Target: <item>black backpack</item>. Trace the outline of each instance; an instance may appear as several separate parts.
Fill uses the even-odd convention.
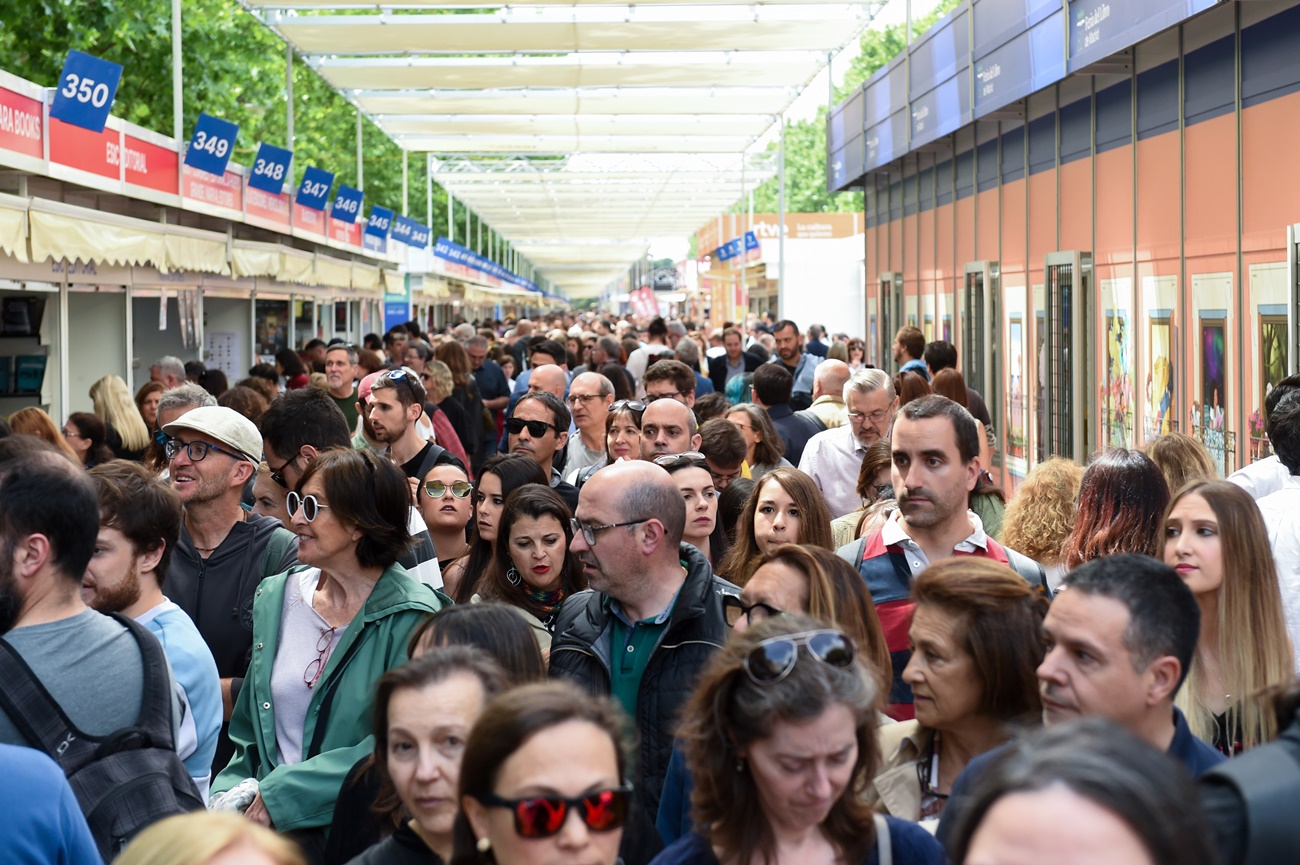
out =
[[[19,654],[0,638],[0,705],[27,741],[38,745],[61,766],[84,814],[102,858],[109,863],[138,832],[164,817],[204,809],[202,798],[175,750],[172,729],[172,693],[167,661],[160,643],[144,626],[118,613],[112,617],[133,634],[144,658],[143,693],[140,716],[135,725],[101,737],[87,735],[75,727]]]

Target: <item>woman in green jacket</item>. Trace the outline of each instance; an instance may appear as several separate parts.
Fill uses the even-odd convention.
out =
[[[377,680],[388,670],[404,664],[411,633],[443,604],[436,592],[411,578],[395,560],[408,542],[409,485],[399,468],[379,455],[339,449],[323,454],[310,464],[286,502],[299,543],[300,568],[266,579],[257,590],[253,607],[253,647],[250,666],[231,719],[229,735],[236,748],[234,757],[212,784],[213,795],[225,792],[248,779],[257,779],[257,792],[244,815],[296,838],[310,856],[320,849],[343,779],[358,759],[372,751],[371,710]]]

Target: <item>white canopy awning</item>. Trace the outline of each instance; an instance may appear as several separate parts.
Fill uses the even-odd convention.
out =
[[[242,0],[296,49],[327,80],[408,152],[429,153],[433,177],[532,264],[537,274],[571,296],[598,294],[659,238],[687,236],[778,172],[775,153],[749,153],[836,51],[858,37],[884,2],[843,3],[830,0],[652,0],[621,6],[595,0],[531,0],[525,5],[492,5],[480,0],[402,0],[392,5],[354,0]]]

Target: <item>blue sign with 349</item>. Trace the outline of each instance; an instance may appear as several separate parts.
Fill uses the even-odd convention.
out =
[[[282,192],[285,181],[288,176],[293,154],[290,150],[261,142],[254,164],[249,172],[248,185],[253,188],[277,195]]]
[[[317,168],[310,165],[305,171],[297,196],[297,204],[317,210],[324,211],[334,179],[334,174]]]
[[[99,133],[104,129],[124,69],[121,65],[75,50],[70,50],[64,64],[50,109],[50,117]]]
[[[340,183],[332,208],[331,212],[334,219],[350,224],[355,223],[360,215],[364,192]]]
[[[239,128],[238,125],[200,112],[188,149],[185,155],[184,164],[220,177],[224,175],[233,151]]]

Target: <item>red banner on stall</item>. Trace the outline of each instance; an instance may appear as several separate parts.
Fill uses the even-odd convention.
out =
[[[107,125],[101,133],[95,133],[84,128],[63,122],[55,118],[49,118],[50,147],[50,162],[91,173],[114,180],[120,179],[120,169],[118,163],[121,136],[119,130]]]
[[[325,213],[321,211],[301,206],[295,202],[293,206],[293,229],[321,236],[325,236],[327,231]]]
[[[228,169],[222,178],[186,165],[183,168],[183,196],[195,202],[237,211],[242,210],[242,177]]]
[[[44,158],[43,145],[42,107],[39,101],[5,88],[0,88],[0,149],[39,159]]]
[[[253,187],[246,187],[246,196],[245,219],[247,223],[288,234],[291,224],[291,201],[289,193],[271,194]]]
[[[176,152],[128,134],[124,134],[121,158],[125,168],[125,183],[169,194],[176,194],[178,190],[179,157]]]
[[[330,217],[328,219],[330,239],[351,246],[360,248],[361,244],[361,225],[357,222],[350,223]]]

